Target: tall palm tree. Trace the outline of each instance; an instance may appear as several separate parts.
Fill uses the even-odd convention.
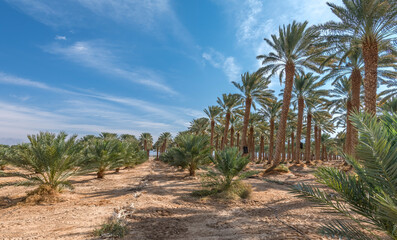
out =
[[[258,71],[251,74],[247,72],[241,75],[241,84],[233,81],[234,86],[240,90],[242,94],[241,98],[245,100],[245,108],[241,140],[241,145],[242,149],[246,148],[248,147],[247,142],[247,131],[248,127],[251,108],[253,102],[260,98],[264,99],[268,99],[272,97],[273,91],[268,89],[269,84],[271,80],[263,78],[262,71]],[[243,155],[248,153],[247,152],[243,152]]]
[[[275,120],[277,117],[281,109],[282,103],[281,101],[278,101],[275,99],[268,101],[260,101],[260,105],[262,106],[262,112],[267,119],[269,119],[270,126],[269,145],[269,157],[268,161],[271,162],[273,158],[274,140]]]
[[[164,153],[167,149],[168,147],[172,142],[172,136],[170,132],[165,132],[161,133],[158,139],[160,153]]]
[[[280,83],[285,74],[285,85],[283,99],[283,103],[279,127],[277,134],[277,141],[275,155],[275,160],[272,166],[265,171],[270,171],[278,165],[280,161],[280,155],[284,146],[284,142],[283,141],[285,137],[287,119],[290,103],[294,76],[297,70],[298,71],[302,72],[304,67],[307,67],[311,69],[316,69],[315,62],[321,48],[316,48],[315,45],[319,36],[318,32],[313,28],[307,28],[308,22],[298,23],[294,21],[293,23],[279,28],[279,36],[273,35],[272,34],[271,39],[265,39],[265,40],[274,52],[264,55],[257,56],[258,59],[262,59],[262,63],[264,66],[259,70],[265,73],[269,73],[271,77],[279,73],[280,79]]]
[[[353,128],[350,117],[353,112],[352,103],[352,82],[346,77],[337,79],[339,80],[333,83],[334,87],[331,91],[331,96],[333,99],[329,101],[328,106],[332,111],[333,114],[342,115],[347,119],[345,120],[346,126],[346,131],[345,152],[348,154],[353,154],[354,152],[355,141],[354,138],[354,132],[352,132],[352,128]],[[346,112],[343,111],[346,110]]]
[[[328,96],[328,90],[319,89],[324,85],[324,81],[318,81],[319,77],[315,76],[311,73],[303,73],[299,75],[296,75],[295,78],[292,93],[293,104],[298,106],[298,120],[297,124],[296,145],[296,156],[300,156],[301,134],[302,134],[303,118],[304,107],[310,103],[314,105],[326,100],[321,96]],[[298,157],[295,159],[298,164],[300,162],[300,158]]]
[[[207,116],[210,121],[211,127],[210,144],[212,148],[213,146],[214,130],[216,119],[217,116],[221,113],[222,109],[218,106],[210,106],[206,109],[204,109],[204,112]]]
[[[217,102],[221,108],[222,108],[225,114],[225,127],[223,137],[221,143],[221,149],[223,149],[227,140],[227,138],[229,127],[230,119],[232,110],[233,110],[239,106],[240,106],[241,102],[241,96],[238,94],[234,94],[228,93],[230,94],[223,94],[221,99],[218,96]]]
[[[144,150],[147,154],[147,157],[149,157],[149,153],[153,143],[153,138],[151,134],[149,133],[142,133],[140,136],[139,140],[141,145],[144,149]]]
[[[315,151],[315,160],[320,160],[321,140],[321,126],[331,118],[331,114],[328,111],[324,110],[318,110],[314,112],[313,113],[314,131],[314,135],[315,147],[314,145]]]
[[[190,123],[189,131],[190,131],[196,135],[204,135],[206,132],[209,126],[209,121],[207,118],[203,117],[201,118],[195,119],[192,121]]]
[[[376,111],[378,68],[379,49],[388,44],[389,51],[396,51],[394,46],[389,42],[396,39],[395,34],[397,30],[397,5],[394,0],[343,0],[343,7],[332,3],[327,3],[330,7],[333,13],[339,18],[340,22],[331,21],[319,26],[328,32],[327,41],[330,43],[337,43],[341,41],[349,42],[353,42],[362,49],[363,58],[365,65],[365,81],[364,85],[365,93],[365,110],[375,115]]]

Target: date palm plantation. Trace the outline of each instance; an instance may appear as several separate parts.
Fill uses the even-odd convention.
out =
[[[233,82],[234,86],[239,89],[242,93],[241,98],[245,100],[245,107],[243,125],[242,133],[241,138],[241,145],[242,149],[248,148],[247,139],[247,131],[248,127],[251,108],[253,101],[258,101],[260,98],[263,101],[267,101],[273,97],[273,91],[268,89],[268,85],[271,84],[269,80],[263,77],[261,72],[256,72],[251,74],[247,72],[241,76],[241,83]],[[246,152],[243,153],[246,154]]]
[[[388,46],[389,51],[396,52],[395,46],[392,42],[396,40],[395,32],[397,31],[397,3],[393,0],[344,0],[342,6],[331,3],[327,3],[331,8],[332,12],[339,18],[341,22],[337,22],[331,21],[319,26],[327,32],[327,41],[332,43],[336,42],[345,41],[352,42],[362,49],[363,58],[365,67],[364,83],[365,95],[364,101],[366,111],[375,114],[376,112],[377,88],[379,51],[384,45]]]
[[[216,1],[211,0],[189,1],[148,0],[144,1],[85,0],[71,1],[20,0],[16,1],[0,1],[0,21],[7,23],[0,30],[0,132],[0,239],[166,239],[231,239],[302,239],[397,240],[397,0],[316,0],[266,1],[262,0]]]
[[[284,142],[286,131],[287,118],[291,100],[294,77],[297,72],[303,72],[303,68],[306,67],[313,70],[317,70],[316,61],[320,53],[318,47],[316,50],[315,45],[318,43],[319,33],[315,28],[307,26],[309,22],[298,23],[294,21],[294,22],[286,26],[280,27],[278,35],[272,35],[270,39],[265,39],[266,43],[271,47],[272,52],[262,55],[257,56],[258,59],[262,60],[263,67],[260,68],[260,71],[271,76],[278,74],[281,82],[282,82],[285,75],[284,85],[283,102],[280,119],[279,128],[277,132],[276,143],[276,148],[274,156],[273,166],[266,171],[270,171],[276,167],[280,163],[281,159],[282,148],[284,147]]]

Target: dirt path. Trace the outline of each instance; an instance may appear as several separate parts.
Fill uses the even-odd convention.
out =
[[[54,204],[32,206],[22,205],[11,205],[15,201],[24,196],[26,191],[33,188],[21,187],[6,187],[0,189],[0,239],[93,239],[92,232],[112,214],[114,208],[135,204],[135,213],[128,219],[129,234],[124,239],[327,239],[315,234],[321,223],[329,220],[333,216],[322,212],[306,200],[298,199],[288,192],[288,186],[275,183],[270,183],[258,178],[253,178],[245,180],[253,186],[253,193],[251,199],[240,201],[226,202],[210,199],[205,200],[190,196],[191,192],[200,188],[199,180],[186,177],[186,172],[179,171],[162,163],[151,160],[133,169],[123,170],[117,174],[108,174],[104,180],[96,180],[94,174],[73,178],[75,189],[62,194],[64,201]],[[312,181],[313,177],[304,169],[296,169],[293,173],[268,177],[275,180],[292,183],[299,181]],[[11,181],[0,178],[0,181]]]

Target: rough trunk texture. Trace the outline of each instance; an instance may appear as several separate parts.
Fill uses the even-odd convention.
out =
[[[236,139],[236,146],[239,147],[240,145],[239,146],[240,138],[240,134],[238,131],[237,133],[236,136],[237,134]]]
[[[230,136],[230,147],[233,147],[234,143],[234,128],[235,127],[231,126],[231,130],[230,133],[231,131]]]
[[[291,157],[291,161],[293,161],[295,153],[294,148],[294,140],[295,142],[294,135],[294,131],[292,131],[291,134],[291,151],[292,155]]]
[[[261,135],[260,142],[259,157],[259,162],[261,162],[265,159],[263,159],[264,145],[264,137],[265,136]]]
[[[220,136],[216,135],[215,140],[216,140],[216,144],[215,149],[218,150],[219,144],[219,137]]]
[[[284,92],[283,97],[283,101],[279,126],[277,133],[276,148],[274,156],[274,160],[272,166],[265,171],[269,172],[273,170],[280,163],[281,159],[280,159],[282,151],[284,137],[286,133],[286,127],[287,119],[290,105],[293,83],[293,82],[295,71],[295,67],[293,62],[287,62],[285,68],[286,76]]]
[[[321,138],[322,133],[320,132],[322,132],[321,127],[318,127],[318,136],[319,148],[320,156],[320,160],[323,160],[320,147],[321,147],[322,144],[321,141],[322,143]]]
[[[215,120],[211,120],[211,135],[210,139],[211,149],[213,146],[213,142],[214,134]]]
[[[354,69],[351,76],[352,90],[352,98],[351,102],[352,106],[352,111],[356,112],[360,110],[360,88],[362,80],[362,77],[359,69]],[[358,133],[356,128],[352,125],[351,126],[351,154],[355,155],[355,148],[358,143]]]
[[[291,156],[290,140],[291,139],[288,139],[287,146],[287,161],[290,160]]]
[[[352,144],[351,146],[352,140],[351,133],[352,126],[350,118],[350,116],[352,112],[352,105],[350,100],[348,100],[347,103],[347,113],[346,130],[345,148],[345,152],[350,155],[352,152]]]
[[[275,122],[274,118],[271,118],[270,121],[270,137],[269,150],[269,154],[268,158],[269,156],[268,162],[270,163],[273,159],[274,140],[274,131],[275,125],[274,120]]]
[[[285,141],[286,139],[286,135],[284,135],[283,145],[282,152],[282,162],[284,163],[286,160],[286,145]]]
[[[378,45],[375,39],[369,38],[364,41],[362,46],[364,63],[365,65],[364,89],[365,93],[364,101],[365,103],[365,111],[372,114],[376,114],[376,110],[377,88],[377,77],[378,55]]]
[[[301,137],[303,122],[304,101],[305,100],[301,97],[299,97],[298,102],[298,119],[297,126],[296,145],[296,154],[298,157],[301,151],[300,147]],[[300,164],[300,159],[299,157],[296,159],[296,163]]]
[[[104,169],[100,169],[97,173],[97,178],[101,178],[100,179],[104,178],[105,174],[105,170]]]
[[[249,120],[251,107],[252,101],[253,100],[249,97],[247,97],[245,103],[245,111],[244,116],[242,133],[241,140],[241,149],[245,148],[243,147],[248,147],[247,140],[247,135]],[[246,155],[244,152],[243,155]]]
[[[249,148],[250,160],[253,161],[254,161],[255,152],[254,135],[254,129],[252,125],[250,128],[250,135]]]
[[[306,163],[309,164],[311,160],[311,126],[312,116],[310,112],[308,110],[307,119],[307,124],[306,141],[306,147],[305,151]]]
[[[221,143],[221,149],[224,149],[224,147],[227,143],[228,128],[229,128],[230,117],[231,113],[229,112],[226,113],[225,126],[224,133]]]
[[[156,147],[156,160],[159,160],[159,147]]]
[[[320,155],[320,145],[318,139],[319,141],[318,136],[318,128],[317,124],[315,124],[314,128],[315,148],[315,160],[319,160],[320,158],[319,159]]]

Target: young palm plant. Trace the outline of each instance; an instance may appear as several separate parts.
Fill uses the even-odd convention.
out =
[[[176,143],[177,147],[170,149],[166,156],[167,160],[171,165],[178,166],[182,167],[183,169],[188,168],[190,176],[195,176],[196,171],[199,167],[208,163],[209,158],[210,154],[209,137],[206,135],[182,134],[175,138]]]
[[[202,195],[208,195],[225,192],[229,194],[236,195],[243,198],[247,198],[250,192],[250,188],[246,185],[242,184],[240,181],[252,175],[258,173],[254,171],[248,171],[242,172],[250,160],[246,157],[243,156],[238,147],[226,147],[224,150],[218,151],[215,157],[211,157],[211,160],[214,165],[214,169],[209,169],[207,173],[203,177],[203,187],[211,189],[208,191],[198,191]]]
[[[125,154],[123,154],[121,142],[117,139],[111,138],[93,138],[85,151],[85,155],[88,163],[86,167],[90,169],[95,169],[97,172],[97,178],[104,178],[106,170],[110,170],[115,169],[123,165],[123,157],[125,157]]]
[[[349,239],[381,239],[372,230],[380,230],[384,232],[392,239],[397,239],[397,163],[396,159],[397,153],[397,115],[386,113],[379,118],[369,113],[352,114],[352,119],[354,126],[359,130],[359,142],[356,153],[357,159],[349,155],[345,155],[346,161],[351,164],[354,170],[354,175],[335,168],[325,167],[317,169],[316,176],[319,182],[334,190],[337,194],[329,194],[325,191],[303,183],[294,186],[294,191],[319,203],[328,206],[336,212],[345,216],[347,220],[336,220],[322,227],[322,232],[327,235],[342,237]]]
[[[22,144],[17,147],[12,149],[12,151],[8,157],[7,162],[30,172],[30,174],[17,174],[26,179],[28,184],[36,184],[42,187],[48,187],[55,191],[59,191],[64,187],[71,187],[71,186],[68,180],[70,177],[79,173],[81,169],[76,167],[83,162],[83,158],[81,150],[82,144],[78,144],[76,140],[77,135],[73,135],[68,138],[66,133],[62,132],[56,135],[48,132],[41,132],[36,135],[28,135],[29,144]]]

